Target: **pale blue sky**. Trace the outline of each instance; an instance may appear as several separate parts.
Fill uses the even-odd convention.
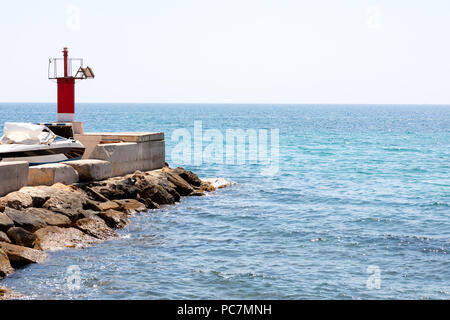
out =
[[[47,58],[61,56],[62,47],[68,46],[71,57],[83,57],[96,74],[96,79],[78,83],[76,89],[77,102],[169,102],[322,103],[450,103],[450,0],[391,0],[387,1],[337,0],[236,0],[82,1],[19,1],[0,0],[0,61],[1,65],[0,90],[0,101],[56,102],[56,85],[47,79]],[[78,24],[76,13],[80,12]]]

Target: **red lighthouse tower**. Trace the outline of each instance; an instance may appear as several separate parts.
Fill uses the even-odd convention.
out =
[[[48,78],[57,81],[57,101],[58,115],[57,122],[75,122],[75,81],[85,79],[94,78],[94,74],[89,66],[83,68],[83,59],[75,58],[68,58],[68,50],[65,46],[63,50],[63,58],[53,58],[49,59]],[[75,75],[73,75],[73,70],[76,70]]]

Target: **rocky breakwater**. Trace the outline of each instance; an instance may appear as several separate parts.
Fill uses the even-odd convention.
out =
[[[201,196],[218,188],[228,185],[226,180],[200,180],[197,175],[180,167],[171,169],[167,166],[161,169],[145,172],[140,171],[121,177],[110,178],[105,180],[80,183],[68,186],[58,183],[52,186],[23,187],[18,191],[10,193],[0,199],[0,279],[13,273],[16,268],[20,268],[32,263],[40,263],[46,260],[47,252],[69,248],[83,248],[99,242],[118,237],[116,229],[125,227],[129,222],[129,217],[135,213],[158,208],[163,205],[169,205],[179,201],[182,196]],[[20,296],[4,288],[0,288],[0,298],[15,298]]]

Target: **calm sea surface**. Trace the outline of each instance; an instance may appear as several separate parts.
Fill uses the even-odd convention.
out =
[[[183,165],[203,177],[224,177],[237,183],[205,197],[183,198],[180,204],[133,216],[131,224],[119,232],[122,238],[81,250],[73,249],[52,253],[47,262],[20,270],[0,283],[32,298],[49,299],[184,299],[365,299],[369,298],[450,299],[450,106],[264,105],[79,104],[77,108],[77,119],[84,122],[86,131],[165,131],[167,161],[175,167],[170,155],[179,140],[172,140],[172,132],[183,127],[193,134],[195,120],[201,120],[203,129],[218,129],[224,136],[227,129],[279,129],[279,171],[273,176],[261,175],[262,163],[229,164],[223,163],[196,165],[192,162]],[[5,104],[0,104],[0,131],[5,121],[43,122],[55,120],[56,107],[52,104]],[[68,287],[71,273],[75,265],[80,271],[80,288]]]

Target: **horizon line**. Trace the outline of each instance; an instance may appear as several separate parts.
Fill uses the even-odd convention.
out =
[[[432,106],[450,106],[450,103],[317,103],[283,102],[128,102],[121,101],[117,102],[76,102],[75,105],[80,104],[164,104],[168,105],[185,104],[191,105],[192,104],[219,105],[351,105],[374,106],[378,105],[383,106],[392,106],[396,105],[403,106],[411,105]],[[0,104],[53,104],[57,105],[57,102],[45,102],[7,101],[0,101]]]

